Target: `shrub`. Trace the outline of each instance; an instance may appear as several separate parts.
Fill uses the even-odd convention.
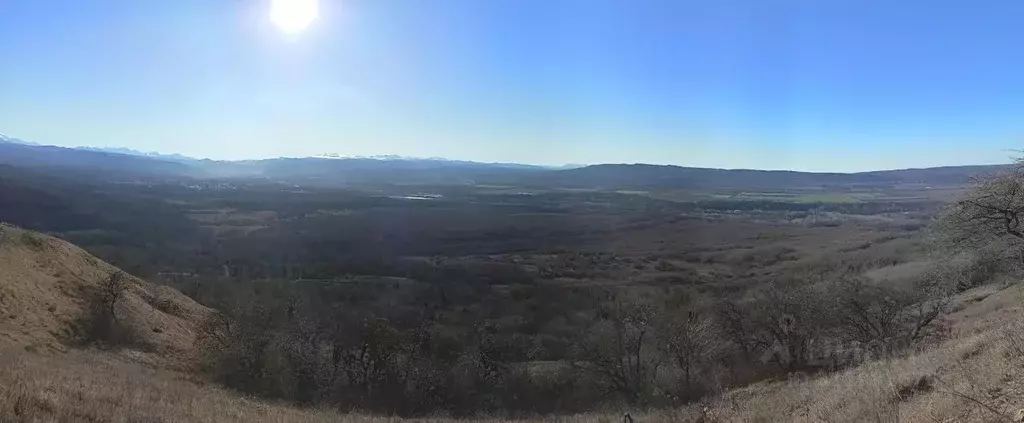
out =
[[[131,284],[129,276],[119,271],[115,271],[96,288],[93,292],[87,293],[89,299],[88,304],[87,314],[79,324],[84,330],[84,342],[115,346],[136,345],[141,338],[132,325],[118,317],[118,309]]]

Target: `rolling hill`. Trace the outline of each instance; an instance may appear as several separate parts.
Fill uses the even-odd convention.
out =
[[[197,174],[195,169],[183,163],[148,157],[61,147],[24,144],[0,140],[0,164],[13,165],[25,168],[62,172],[92,178],[119,180],[134,180],[142,178],[176,178],[193,176]]]
[[[602,164],[532,176],[523,180],[527,183],[568,188],[615,189],[809,189],[836,188],[882,188],[905,184],[938,185],[959,185],[967,183],[975,175],[1000,171],[1005,166],[965,166],[879,171],[855,173],[824,173],[770,170],[695,168],[666,165],[628,164]]]
[[[0,321],[0,348],[18,347],[33,351],[65,351],[69,346],[89,343],[90,320],[103,285],[114,274],[122,274],[126,282],[125,291],[115,304],[115,318],[133,333],[133,347],[151,353],[155,359],[171,364],[181,365],[194,362],[194,344],[199,325],[211,311],[177,291],[132,277],[63,240],[0,223],[0,309],[5,314]]]
[[[604,189],[729,189],[738,190],[795,189],[882,188],[909,184],[946,186],[966,184],[974,175],[1003,170],[1007,165],[963,166],[876,171],[856,173],[823,173],[773,170],[723,169],[641,164],[605,164],[568,168],[554,168],[504,163],[483,163],[432,158],[420,159],[390,156],[369,158],[319,157],[229,161],[200,160],[177,156],[136,154],[129,150],[55,147],[13,142],[11,138],[0,139],[0,164],[49,171],[56,171],[85,178],[130,182],[157,180],[223,179],[272,181],[303,185],[359,187],[378,185],[470,185],[474,184],[527,186],[541,188]]]

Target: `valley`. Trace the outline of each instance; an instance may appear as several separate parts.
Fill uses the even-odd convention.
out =
[[[822,378],[858,370],[863,358],[839,354],[825,361],[813,349],[784,357],[772,354],[779,342],[849,345],[874,342],[924,349],[959,342],[950,329],[975,318],[951,318],[954,309],[972,306],[971,293],[1012,281],[1014,269],[968,253],[952,255],[933,240],[936,216],[970,189],[974,171],[995,172],[1001,168],[928,169],[860,174],[807,174],[621,165],[603,178],[590,173],[609,170],[607,165],[566,170],[522,169],[497,165],[313,159],[260,164],[260,173],[286,163],[306,173],[217,176],[179,173],[185,162],[93,151],[59,150],[73,158],[59,159],[49,147],[17,145],[24,155],[0,168],[0,218],[19,241],[8,244],[40,263],[94,262],[96,286],[105,287],[120,270],[146,288],[105,314],[134,336],[96,337],[74,320],[35,317],[52,335],[35,340],[19,316],[5,322],[21,371],[36,372],[34,354],[65,356],[71,373],[77,360],[102,362],[121,373],[147,367],[230,395],[235,392],[268,401],[367,415],[533,418],[540,415],[607,417],[627,408],[651,410],[647,418],[701,420],[700,407],[803,373]],[[34,280],[53,282],[78,310],[87,310],[91,298],[68,288],[79,264],[32,279],[11,279],[5,289]],[[32,256],[33,246],[60,243],[30,231],[43,232],[77,245],[97,259]],[[0,297],[0,304],[21,316],[46,307],[29,291]],[[718,404],[712,408],[736,416],[764,412]],[[178,317],[134,320],[119,316],[155,316],[146,306]],[[182,296],[173,308],[150,289]],[[178,335],[172,345],[139,334]],[[445,179],[418,180],[419,171],[445,175]],[[29,268],[6,264],[7,274],[27,274]],[[863,313],[871,329],[847,317]],[[189,417],[217,421],[210,414]],[[80,153],[98,161],[80,162]]]

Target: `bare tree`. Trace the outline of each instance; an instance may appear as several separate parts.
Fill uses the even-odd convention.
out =
[[[400,333],[385,319],[378,318],[365,321],[362,327],[346,347],[336,348],[332,354],[339,354],[337,358],[347,377],[348,386],[357,390],[358,394],[364,398],[364,406],[372,406],[377,401],[385,399],[387,392],[383,391],[387,384],[392,382],[400,368],[398,360],[404,348]]]
[[[83,321],[84,327],[87,331],[86,340],[90,342],[100,342],[112,345],[128,344],[134,341],[130,327],[121,323],[118,318],[117,309],[129,286],[129,277],[121,271],[115,271],[99,284],[91,295],[90,309],[88,314]]]
[[[845,340],[871,344],[880,344],[889,350],[908,347],[928,335],[936,322],[944,313],[949,302],[947,292],[921,283],[915,289],[903,290],[893,287],[868,283],[859,279],[841,281],[834,292],[835,304],[832,314],[836,320],[839,336]]]
[[[1021,253],[1024,248],[1024,230],[1021,226],[1021,221],[1024,216],[1024,168],[1020,167],[1013,171],[976,178],[974,185],[962,198],[945,208],[940,214],[935,226],[938,243],[955,251],[974,250],[1000,243],[1004,259],[1015,259],[1019,261],[1024,257]]]
[[[276,325],[272,311],[258,303],[236,307],[225,313],[211,313],[201,326],[197,339],[201,350],[204,354],[204,365],[214,378],[230,387],[249,393],[263,395],[283,395],[284,388],[277,378],[279,374],[275,368],[273,348],[277,336]]]
[[[722,352],[724,345],[722,335],[714,321],[710,317],[703,315],[696,311],[678,312],[675,316],[669,317],[663,324],[659,339],[659,345],[663,351],[683,373],[683,389],[687,392],[692,392],[694,375],[699,367],[713,361],[715,357]]]
[[[608,384],[611,389],[623,395],[628,403],[633,404],[639,402],[642,396],[651,386],[661,360],[653,346],[654,328],[656,320],[656,309],[652,304],[640,303],[635,304],[615,301],[591,327],[589,331],[577,345],[578,366],[590,372]]]
[[[753,361],[755,352],[760,348],[768,346],[762,344],[761,339],[755,335],[756,330],[750,315],[744,304],[739,303],[735,301],[725,300],[717,304],[715,308],[715,313],[718,319],[722,324],[722,329],[725,335],[735,344],[745,361],[749,362]]]
[[[751,298],[740,303],[724,302],[718,306],[717,313],[723,324],[723,330],[740,348],[747,360],[752,364],[774,362],[784,371],[801,370],[810,364],[812,352],[811,347],[816,340],[821,340],[822,331],[827,324],[827,315],[822,308],[821,294],[802,282],[789,281],[785,283],[775,282],[755,291]]]
[[[116,308],[117,304],[127,291],[130,282],[128,276],[122,272],[115,270],[100,286],[99,299],[107,318],[117,323]]]

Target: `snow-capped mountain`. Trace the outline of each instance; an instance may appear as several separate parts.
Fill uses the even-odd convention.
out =
[[[11,137],[1,134],[0,135],[0,142],[28,145],[41,145],[36,143],[30,142],[16,138]]]
[[[270,164],[285,162],[291,163],[297,160],[310,160],[327,159],[340,161],[336,166],[397,166],[401,168],[413,167],[422,169],[429,168],[493,169],[520,170],[538,170],[555,169],[556,167],[521,164],[517,163],[487,162],[479,162],[463,160],[455,160],[438,157],[411,157],[392,154],[367,156],[351,155],[344,155],[336,153],[326,153],[310,157],[285,157],[237,161],[200,159],[178,154],[167,154],[156,152],[146,152],[128,148],[112,147],[78,146],[68,150],[87,151],[150,158],[206,167],[217,166],[232,166],[232,164]],[[8,143],[41,147],[46,147],[46,145],[30,142],[0,134],[0,143]]]
[[[156,152],[144,152],[132,149],[113,147],[102,147],[80,146],[81,147],[74,147],[79,150],[102,152],[138,156],[158,158],[179,161],[193,161],[198,159],[178,154],[164,154]]]
[[[544,166],[515,163],[489,162],[482,162],[459,160],[448,159],[441,157],[413,157],[397,155],[377,155],[371,156],[349,155],[343,155],[336,153],[323,153],[312,158],[342,160],[364,160],[413,162],[443,164],[462,166],[474,166],[526,169],[545,169],[549,167]]]
[[[324,153],[311,158],[338,159],[369,160],[380,160],[384,161],[391,160],[425,160],[421,158],[409,157],[397,155],[376,155],[372,156],[350,155],[343,155],[336,153]]]

